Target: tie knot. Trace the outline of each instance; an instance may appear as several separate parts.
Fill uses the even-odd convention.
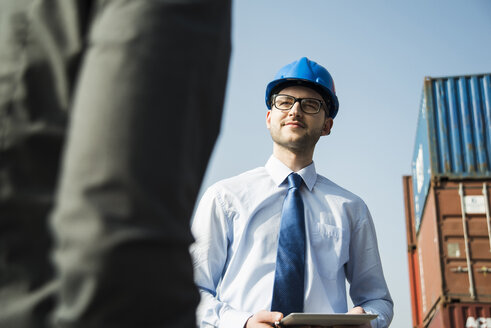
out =
[[[288,176],[288,180],[289,188],[298,188],[301,186],[302,180],[301,176],[296,173],[292,173]]]

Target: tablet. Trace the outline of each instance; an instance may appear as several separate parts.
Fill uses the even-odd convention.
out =
[[[368,322],[376,318],[378,316],[375,314],[327,314],[305,313],[292,313],[287,316],[281,320],[280,325],[286,326],[295,325],[315,325],[320,326],[343,325],[360,325]]]

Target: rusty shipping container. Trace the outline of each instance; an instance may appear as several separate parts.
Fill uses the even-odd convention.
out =
[[[407,240],[407,244],[409,277],[412,315],[412,328],[421,328],[423,323],[422,306],[421,283],[418,254],[416,242],[416,236],[414,220],[415,220],[414,213],[414,208],[413,185],[411,176],[403,176],[403,190],[405,209]]]
[[[403,177],[406,208],[406,219],[408,230],[408,256],[413,316],[413,327],[424,327],[432,320],[440,304],[459,302],[470,302],[491,303],[491,223],[489,214],[491,179],[484,180],[440,181],[431,185],[420,228],[417,234],[413,228],[414,214],[412,204],[411,177]]]
[[[441,303],[438,307],[436,312],[432,319],[427,326],[427,328],[491,328],[491,304],[479,303]]]
[[[468,310],[487,309],[491,306],[491,223],[490,214],[491,162],[491,74],[471,75],[435,78],[425,77],[412,163],[412,175],[403,178],[408,250],[408,257],[413,323],[415,328],[466,327],[462,321],[450,321],[458,313],[463,313]],[[460,308],[458,304],[468,304],[473,306]],[[478,327],[484,327],[478,320]]]
[[[444,179],[454,180],[491,178],[491,73],[472,75],[436,78],[430,77],[425,78],[416,134],[412,165],[416,231],[419,228],[432,181]]]

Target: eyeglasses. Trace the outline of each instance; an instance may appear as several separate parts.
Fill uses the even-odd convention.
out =
[[[319,112],[324,101],[314,98],[297,98],[289,95],[279,94],[274,94],[272,97],[272,105],[278,109],[282,111],[288,111],[294,106],[297,101],[300,103],[300,107],[303,112],[309,114],[315,114]]]

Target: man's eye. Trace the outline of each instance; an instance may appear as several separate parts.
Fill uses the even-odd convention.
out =
[[[308,106],[316,107],[318,104],[319,103],[314,100],[309,100],[307,99],[303,101],[303,105],[304,104]]]

